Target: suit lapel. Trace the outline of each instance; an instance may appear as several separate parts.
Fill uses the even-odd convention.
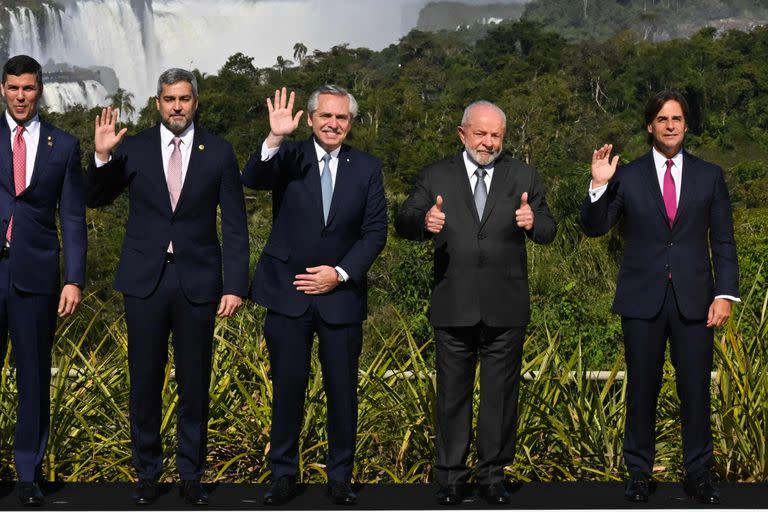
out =
[[[355,167],[350,156],[350,151],[348,146],[342,145],[338,158],[338,164],[335,183],[333,190],[332,200],[326,225],[330,225],[338,209],[343,197],[349,197],[352,178],[351,173],[353,173],[352,167]],[[321,192],[321,203],[322,201],[322,190]]]
[[[681,186],[680,197],[676,215],[673,224],[673,228],[677,223],[681,216],[685,211],[685,209],[690,202],[693,190],[695,186],[693,168],[695,158],[685,151],[683,151],[683,161],[681,177]]]
[[[186,174],[183,181],[181,190],[174,214],[179,211],[186,197],[190,194],[189,190],[195,186],[198,179],[205,168],[206,154],[205,148],[206,138],[206,133],[200,126],[195,126],[192,146],[189,152],[189,161]],[[170,194],[168,194],[168,203],[170,208]],[[166,192],[167,190],[167,181],[166,183]]]
[[[148,177],[155,184],[151,188],[161,195],[160,202],[167,205],[169,214],[172,214],[169,194],[164,169],[165,162],[163,162],[162,142],[160,135],[160,124],[158,123],[149,135],[148,148],[150,148],[146,156],[148,163],[144,168],[148,169],[144,172],[150,173]]]
[[[468,178],[466,165],[464,160],[463,153],[459,153],[452,161],[454,168],[453,173],[455,182],[454,186],[466,208],[470,211],[471,216],[478,224],[480,221],[475,203],[471,183]]]
[[[52,127],[46,122],[41,119],[40,124],[40,128],[38,144],[33,171],[29,186],[20,195],[24,194],[29,190],[34,188],[46,166],[55,143],[52,133]]]
[[[12,149],[10,143],[10,129],[8,125],[5,113],[3,113],[0,122],[0,172],[2,175],[0,182],[13,195],[15,195],[15,190],[13,178],[12,157]]]
[[[665,225],[669,227],[669,224],[662,194],[659,186],[658,177],[653,156],[651,152],[646,154],[643,169],[646,183],[649,188],[649,191]]]
[[[311,198],[314,212],[313,218],[319,219],[320,224],[323,225],[323,218],[322,195],[320,180],[320,169],[319,165],[313,137],[310,137],[308,140],[303,142],[303,148],[301,157],[303,161],[302,169],[306,167],[307,171],[306,179],[304,181],[308,196]]]

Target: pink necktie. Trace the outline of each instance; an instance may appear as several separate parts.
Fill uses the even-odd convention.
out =
[[[169,193],[172,210],[175,211],[176,207],[182,187],[182,161],[180,148],[181,140],[179,137],[174,137],[172,141],[174,148],[169,159],[168,166],[167,181],[167,185]],[[168,252],[173,253],[173,242],[169,243]]]
[[[13,167],[15,191],[17,196],[26,189],[26,144],[23,135],[25,129],[23,125],[18,124],[12,150],[13,158]],[[6,239],[10,242],[12,230],[13,218],[10,218],[6,234]]]
[[[673,161],[669,158],[666,162],[667,167],[663,181],[663,198],[670,227],[673,223],[676,215],[677,209],[676,188],[674,180],[672,176],[671,170],[673,166]]]

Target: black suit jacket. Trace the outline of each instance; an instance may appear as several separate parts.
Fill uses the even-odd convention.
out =
[[[159,281],[169,243],[173,241],[175,259],[183,292],[190,301],[197,303],[217,302],[223,294],[247,296],[249,247],[243,193],[234,152],[229,143],[196,125],[188,169],[176,209],[172,212],[162,160],[160,130],[158,125],[125,139],[114,153],[110,162],[98,169],[92,161],[87,177],[87,203],[90,208],[110,204],[127,186],[129,194],[129,212],[122,252],[115,279],[115,288],[125,294],[142,298],[150,295]],[[217,209],[221,208],[221,230],[223,237],[223,252],[217,232]]]
[[[341,147],[336,179],[327,224],[323,220],[320,172],[313,138],[304,141],[285,141],[272,159],[262,163],[260,150],[253,154],[242,173],[242,182],[249,188],[272,190],[273,208],[273,227],[255,271],[251,295],[253,300],[274,311],[287,316],[299,316],[307,310],[311,301],[315,299],[320,316],[328,323],[360,323],[367,315],[367,272],[387,241],[387,214],[380,162],[373,156],[345,145]],[[320,265],[339,266],[348,273],[350,279],[327,294],[312,297],[296,290],[293,282],[296,274],[305,273],[306,268]]]
[[[631,318],[651,318],[659,313],[671,273],[677,303],[681,313],[691,321],[706,318],[709,306],[716,295],[738,296],[738,267],[730,201],[721,168],[684,152],[682,171],[682,185],[677,213],[673,225],[669,225],[652,155],[651,151],[627,165],[619,167],[602,197],[593,204],[587,195],[583,203],[581,216],[584,230],[588,236],[601,236],[623,218],[624,252],[617,280],[617,287],[613,308],[614,313]]]
[[[56,294],[60,291],[59,268],[60,247],[55,218],[58,207],[64,251],[64,280],[84,287],[87,243],[83,181],[79,142],[76,138],[41,119],[35,164],[30,184],[17,198],[15,191],[10,133],[5,114],[0,121],[0,239],[4,240],[9,220],[13,216],[12,248],[10,252],[11,282],[17,289],[34,294]]]
[[[414,240],[425,240],[432,236],[424,227],[425,214],[434,205],[438,195],[442,196],[446,222],[442,231],[434,237],[434,282],[430,318],[432,325],[443,327],[472,326],[481,321],[488,326],[499,327],[525,326],[530,318],[530,306],[527,267],[526,237],[537,243],[549,243],[555,238],[556,224],[547,206],[539,177],[533,168],[504,154],[496,161],[483,218],[478,217],[462,153],[455,156],[435,163],[422,170],[415,186],[397,214],[396,229],[401,236]],[[527,232],[517,226],[515,212],[520,207],[521,195],[528,191],[530,205],[534,212],[534,228]]]

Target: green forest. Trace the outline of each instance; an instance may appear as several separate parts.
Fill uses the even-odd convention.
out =
[[[684,0],[605,2],[584,0],[578,3],[578,32],[554,33],[542,5],[559,2],[532,2],[523,20],[486,28],[437,33],[413,31],[381,52],[339,45],[327,51],[310,51],[299,41],[292,55],[278,57],[271,68],[254,68],[252,57],[239,53],[228,57],[216,74],[197,74],[200,88],[198,122],[233,143],[241,166],[269,132],[265,100],[281,85],[295,91],[301,104],[319,84],[334,83],[350,89],[361,106],[347,142],[382,159],[390,221],[424,165],[461,150],[456,131],[464,106],[479,98],[496,102],[507,114],[506,152],[535,166],[546,184],[548,202],[558,222],[558,236],[550,246],[528,246],[533,317],[526,338],[518,456],[509,472],[517,480],[622,478],[623,363],[620,321],[610,311],[622,243],[619,229],[599,239],[587,239],[581,232],[577,214],[589,182],[592,149],[612,142],[625,163],[647,151],[643,104],[656,90],[681,90],[691,105],[686,149],[723,167],[733,203],[743,302],[727,325],[716,333],[717,378],[713,383],[716,471],[721,478],[752,481],[768,478],[765,432],[768,425],[768,366],[765,362],[768,290],[765,264],[768,247],[768,28],[720,33],[707,27],[688,37],[652,43],[631,22],[606,32],[594,31],[589,18],[606,17],[591,9],[606,3],[641,14],[644,3],[682,10],[695,8]],[[432,458],[434,386],[431,332],[427,317],[431,285],[432,246],[400,240],[391,227],[387,246],[369,273],[369,311],[361,363],[359,456],[355,476],[358,481],[410,482],[429,481]],[[59,372],[53,381],[52,436],[45,471],[52,480],[131,479],[127,399],[127,361],[121,298],[110,288],[124,229],[126,197],[105,210],[89,211],[88,284],[80,313],[59,326],[54,360]],[[269,367],[261,329],[264,309],[249,303],[235,318],[217,323],[211,397],[209,478],[226,481],[259,481],[268,478]],[[675,480],[682,474],[678,408],[670,366],[659,403],[657,478]],[[302,439],[302,478],[306,481],[324,480],[324,402],[319,371],[312,374]],[[271,228],[270,194],[246,190],[252,263],[257,260]],[[45,113],[46,119],[81,138],[84,164],[92,157],[95,110],[75,107],[67,113]],[[158,122],[154,101],[119,91],[110,99],[114,105],[137,115],[131,133]],[[0,403],[1,476],[9,476],[14,412],[12,399]],[[169,364],[164,429],[169,478],[173,474],[175,388]],[[0,388],[4,397],[14,395],[13,373],[3,373]],[[608,381],[587,380],[587,370],[607,370]],[[741,0],[758,10],[766,2]],[[296,137],[310,136],[304,122]]]

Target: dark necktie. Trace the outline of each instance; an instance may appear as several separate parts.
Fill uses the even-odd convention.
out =
[[[477,182],[474,191],[474,199],[479,219],[483,219],[483,214],[486,203],[488,191],[484,178],[487,172],[484,168],[478,167],[474,174],[477,176]]]

